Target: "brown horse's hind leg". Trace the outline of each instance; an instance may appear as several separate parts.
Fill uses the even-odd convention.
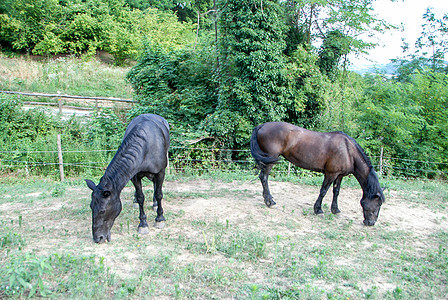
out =
[[[338,207],[338,203],[337,201],[340,189],[341,183],[343,176],[341,175],[337,177],[333,184],[333,198],[331,206],[331,212],[334,214],[340,213],[340,211]]]
[[[324,198],[329,188],[335,179],[335,176],[330,174],[325,173],[324,180],[322,185],[320,191],[319,195],[314,205],[314,210],[315,214],[322,214],[323,212],[321,207],[323,198]]]
[[[271,170],[273,166],[273,164],[267,164],[259,163],[259,167],[261,170],[259,176],[263,189],[263,196],[266,206],[270,207],[276,204],[276,202],[274,201],[269,189],[268,181],[268,177]]]

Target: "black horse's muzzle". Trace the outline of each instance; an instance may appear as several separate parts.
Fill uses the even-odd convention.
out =
[[[376,221],[372,220],[365,220],[363,221],[364,225],[368,226],[372,226],[375,225]]]
[[[111,235],[109,231],[107,234],[103,234],[93,235],[93,239],[95,243],[99,243],[100,244],[106,242],[106,241],[109,242],[111,241]]]

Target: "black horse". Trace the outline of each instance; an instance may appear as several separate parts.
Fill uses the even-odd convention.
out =
[[[155,220],[155,227],[162,228],[165,220],[162,207],[162,186],[168,161],[168,152],[170,140],[169,135],[169,126],[166,120],[160,116],[151,114],[143,114],[133,119],[127,128],[121,145],[106,170],[98,185],[90,180],[86,180],[87,185],[92,191],[92,200],[90,206],[92,210],[92,228],[93,238],[96,243],[100,243],[111,240],[111,228],[116,218],[120,214],[122,207],[120,195],[123,188],[131,180],[135,188],[135,199],[140,209],[138,232],[144,234],[149,232],[144,209],[144,196],[141,181],[145,176],[154,182],[153,208],[157,208],[157,216]]]
[[[380,186],[377,175],[369,159],[362,149],[355,140],[342,132],[334,132],[324,133],[311,131],[288,123],[280,122],[270,122],[257,126],[253,131],[250,142],[251,153],[261,171],[259,175],[263,188],[264,203],[269,207],[276,204],[272,198],[268,184],[268,177],[274,163],[278,161],[280,155],[296,166],[310,170],[324,173],[324,180],[318,197],[314,205],[314,213],[319,214],[323,213],[321,206],[322,200],[333,182],[333,200],[331,206],[331,212],[335,214],[340,212],[337,201],[341,183],[343,177],[352,173],[358,181],[363,191],[361,202],[364,215],[364,225],[373,226],[377,220],[380,208],[385,199],[383,190]]]

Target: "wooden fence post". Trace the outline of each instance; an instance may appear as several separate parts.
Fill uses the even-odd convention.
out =
[[[61,141],[61,137],[59,133],[57,136],[57,140],[58,154],[59,164],[60,178],[61,182],[64,181],[64,177],[63,162],[62,150]]]
[[[62,114],[62,100],[60,97],[58,100],[59,112],[59,114]]]
[[[380,152],[379,168],[379,174],[382,175],[383,169],[383,147],[381,147]]]

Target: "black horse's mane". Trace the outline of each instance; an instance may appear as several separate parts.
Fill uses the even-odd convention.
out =
[[[135,160],[139,155],[142,150],[141,143],[134,142],[138,139],[143,139],[140,130],[134,128],[123,140],[116,153],[113,158],[109,164],[103,177],[107,182],[111,183],[114,187],[123,184],[122,180],[128,181],[132,174],[128,174],[126,170]]]

